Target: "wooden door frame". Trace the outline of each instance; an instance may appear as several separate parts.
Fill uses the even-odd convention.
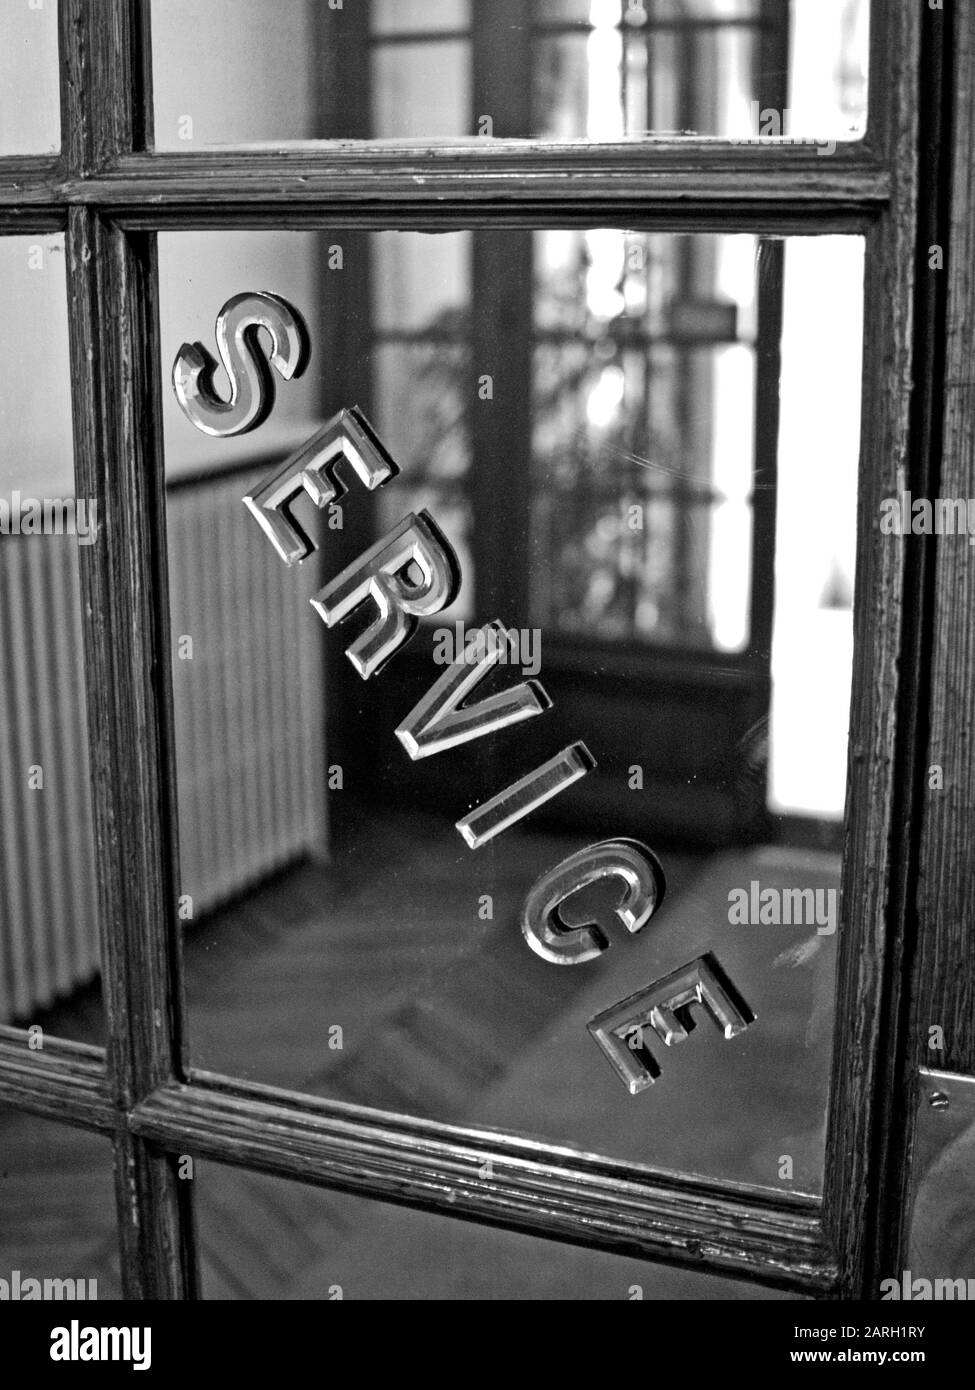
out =
[[[972,55],[975,16],[960,6],[933,13],[918,0],[873,3],[869,134],[824,160],[813,147],[656,140],[602,148],[500,140],[427,152],[386,146],[152,154],[148,0],[61,0],[62,153],[55,158],[0,158],[0,231],[66,234],[77,494],[95,498],[106,528],[102,543],[82,550],[85,652],[108,1040],[107,1052],[54,1039],[31,1053],[24,1030],[0,1029],[0,1102],[112,1136],[125,1293],[132,1298],[195,1298],[199,1292],[191,1195],[176,1174],[175,1155],[187,1153],[475,1221],[826,1297],[876,1296],[876,1278],[900,1252],[900,1212],[880,1200],[909,1170],[904,1100],[913,1087],[910,1028],[963,956],[972,977],[972,949],[947,922],[962,915],[973,850],[960,848],[959,873],[945,871],[938,839],[957,843],[975,795],[970,767],[951,799],[929,804],[922,834],[924,739],[946,746],[970,730],[971,709],[960,711],[932,676],[972,681],[972,649],[959,624],[957,558],[941,547],[883,545],[876,522],[880,499],[905,486],[933,497],[942,404],[948,407],[943,478],[971,486],[971,399],[941,363],[936,334],[946,292],[949,317],[972,311],[970,197],[966,171],[956,172],[954,232],[960,252],[947,285],[917,273],[933,207],[942,207],[948,149],[932,145],[932,93],[970,140],[975,104],[962,60]],[[535,1141],[391,1115],[197,1071],[189,1063],[183,1002],[165,533],[155,232],[188,228],[309,227],[591,225],[595,218],[677,231],[860,232],[867,237],[866,339],[853,693],[837,1015],[823,1202],[641,1168]],[[972,1027],[961,1018],[945,1063],[971,1067]],[[947,365],[963,367],[956,322]]]

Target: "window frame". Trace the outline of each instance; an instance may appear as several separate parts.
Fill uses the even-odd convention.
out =
[[[901,1210],[886,1210],[880,1194],[906,1175],[912,1070],[907,1039],[917,911],[921,768],[930,688],[922,657],[932,638],[930,552],[879,544],[878,501],[904,486],[925,494],[936,451],[938,294],[916,270],[934,206],[944,207],[946,152],[931,141],[930,95],[942,71],[970,123],[975,100],[961,63],[975,48],[975,14],[929,14],[917,0],[872,5],[867,137],[821,160],[813,147],[657,139],[599,148],[497,139],[482,147],[308,146],[277,150],[152,153],[148,0],[60,0],[62,151],[56,158],[0,158],[0,232],[65,232],[77,494],[95,498],[110,542],[81,549],[88,714],[108,1044],[106,1051],[54,1039],[32,1053],[24,1030],[0,1028],[0,1103],[110,1135],[114,1148],[123,1284],[127,1298],[192,1298],[200,1296],[190,1184],[177,1179],[176,1156],[186,1153],[431,1211],[821,1297],[866,1297],[902,1241]],[[644,1169],[539,1142],[378,1112],[198,1071],[190,1067],[183,1000],[161,414],[162,377],[155,233],[162,230],[279,227],[579,226],[601,219],[664,231],[865,234],[867,275],[853,694],[836,1017],[823,1201]],[[954,38],[955,84],[947,73]]]

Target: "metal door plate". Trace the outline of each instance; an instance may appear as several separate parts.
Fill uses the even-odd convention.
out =
[[[912,1170],[912,1192],[909,1216],[908,1258],[909,1284],[918,1279],[930,1282],[932,1292],[921,1296],[936,1297],[937,1281],[942,1281],[942,1297],[959,1295],[945,1290],[944,1281],[962,1280],[975,1281],[975,1077],[921,1068]]]

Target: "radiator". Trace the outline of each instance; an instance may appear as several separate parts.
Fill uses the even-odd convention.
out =
[[[324,849],[326,835],[323,670],[323,627],[307,601],[316,588],[314,562],[288,570],[240,501],[247,489],[266,469],[253,474],[172,489],[167,502],[182,892],[192,897],[194,918],[309,849]],[[192,641],[192,658],[179,656],[187,638]]]
[[[171,489],[167,506],[182,895],[192,900],[192,921],[304,853],[324,849],[326,841],[326,775],[321,625],[307,601],[316,586],[314,570],[285,568],[240,502],[252,478],[238,474],[231,477]],[[93,978],[98,972],[98,932],[81,655],[78,542],[69,536],[2,536],[0,540],[0,743],[3,783],[0,834],[0,1021],[28,1022],[41,1009]],[[30,768],[41,768],[42,786],[29,786]]]
[[[23,1020],[97,973],[98,955],[93,839],[87,770],[88,745],[82,689],[78,542],[73,536],[0,536],[0,740],[2,744],[0,847],[0,1021]]]

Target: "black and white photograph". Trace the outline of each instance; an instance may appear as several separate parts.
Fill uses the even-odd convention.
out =
[[[975,4],[953,0],[0,0],[0,1296],[3,1324],[36,1361],[174,1367],[196,1315],[128,1304],[602,1301],[708,1303],[699,1327],[778,1328],[756,1365],[938,1363],[975,1288]]]

